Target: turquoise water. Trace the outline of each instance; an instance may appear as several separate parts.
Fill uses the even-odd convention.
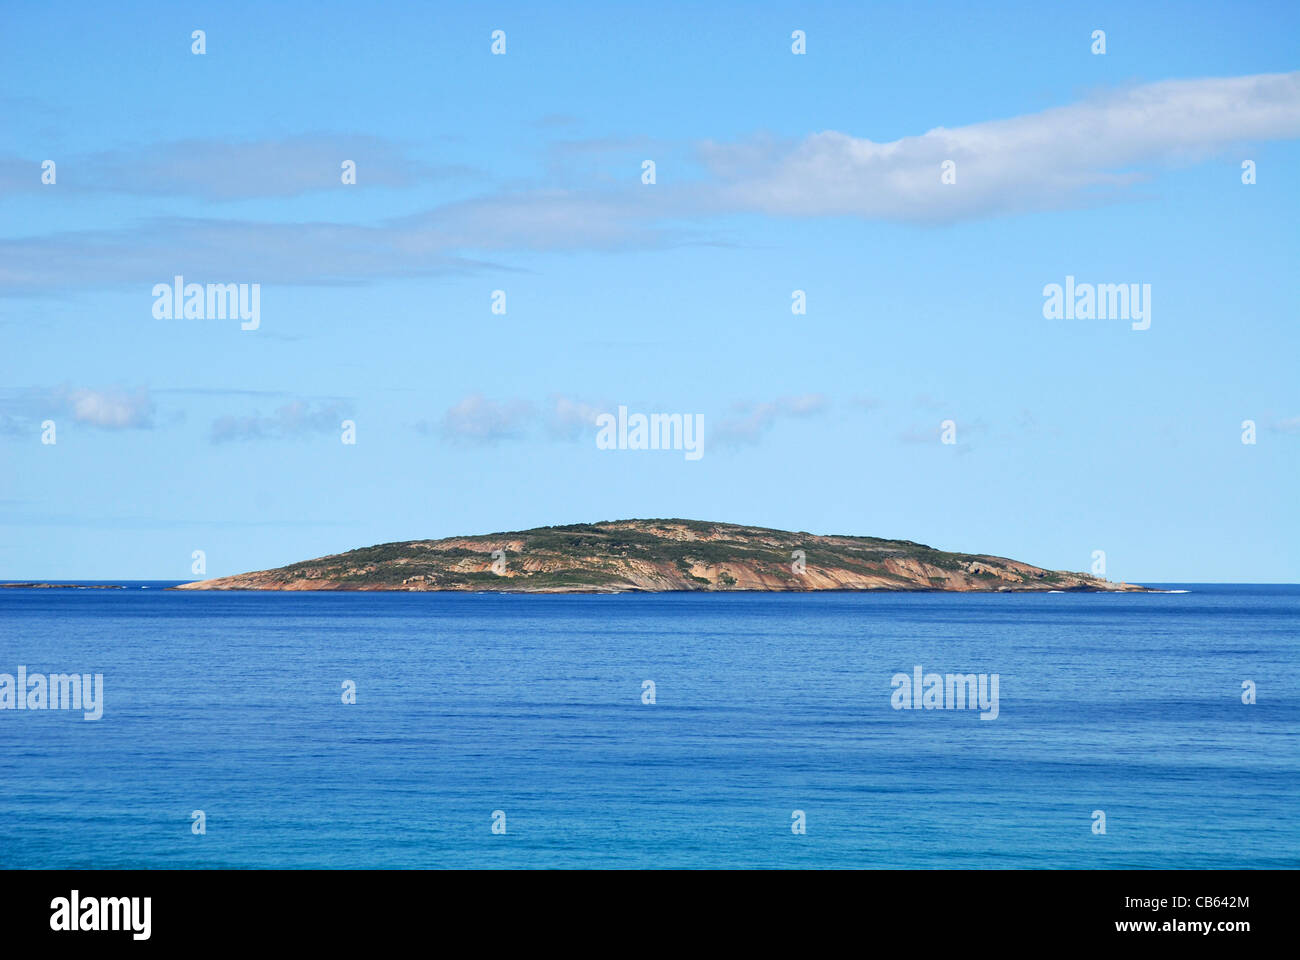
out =
[[[1300,586],[1184,585],[1190,593],[1139,595],[682,594],[605,596],[178,593],[149,590],[0,590],[0,671],[103,673],[104,717],[88,723],[78,711],[0,710],[0,867],[1278,867],[1300,862]],[[926,672],[999,674],[999,717],[987,722],[975,710],[892,710],[890,677],[920,664]],[[1258,703],[1241,703],[1242,680],[1258,684]],[[191,833],[192,811],[205,811],[207,835]],[[805,811],[807,834],[791,833],[792,810]],[[1093,810],[1105,810],[1107,834],[1093,835]],[[642,704],[643,680],[655,681],[656,704]],[[343,681],[356,682],[357,703],[342,703]],[[505,812],[506,833],[492,833],[493,811]]]

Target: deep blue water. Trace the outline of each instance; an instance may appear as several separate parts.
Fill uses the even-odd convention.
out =
[[[103,673],[104,718],[88,723],[79,712],[0,710],[0,867],[1296,867],[1300,850],[1300,586],[1185,585],[1191,593],[1142,595],[730,594],[539,596],[440,594],[181,593],[150,590],[0,590],[0,671]],[[999,674],[999,718],[983,722],[976,711],[893,711],[890,678],[919,664],[928,671]],[[206,811],[207,835],[191,833],[191,811]],[[1258,703],[1241,703],[1242,680],[1258,684]],[[807,835],[790,832],[793,810],[806,812]],[[342,704],[342,681],[356,681],[357,704]],[[645,679],[655,681],[657,704],[640,702]],[[1095,809],[1105,810],[1107,834],[1091,832]],[[494,810],[506,812],[506,834],[491,832]]]

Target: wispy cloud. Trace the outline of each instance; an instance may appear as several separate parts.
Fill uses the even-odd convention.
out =
[[[479,251],[548,251],[603,250],[662,247],[697,239],[699,235],[681,228],[672,228],[658,222],[664,215],[664,208],[646,190],[626,187],[618,190],[590,191],[544,189],[512,192],[451,204],[392,223],[391,229],[407,234],[411,243],[431,243],[443,250]]]
[[[423,432],[437,432],[450,441],[477,444],[489,444],[504,440],[522,438],[526,433],[534,414],[532,406],[523,400],[494,401],[481,394],[470,394],[447,410],[437,423],[422,421],[416,425]]]
[[[489,444],[507,440],[540,439],[556,442],[572,442],[596,436],[596,416],[616,410],[618,403],[595,403],[559,393],[550,395],[546,403],[539,406],[522,399],[496,401],[477,393],[466,396],[435,421],[422,421],[414,425],[422,433],[435,433],[455,442]],[[763,403],[740,401],[731,405],[729,413],[710,434],[712,438],[724,444],[756,443],[775,423],[783,419],[803,419],[821,415],[830,405],[822,394],[805,394]]]
[[[329,223],[294,223],[198,218],[158,218],[121,230],[82,231],[0,240],[0,294],[27,294],[129,284],[151,287],[178,274],[199,282],[253,282],[295,285],[347,285],[385,279],[428,277],[508,268],[470,255],[482,251],[613,249],[663,247],[691,239],[685,232],[649,224],[639,201],[625,203],[606,196],[545,192],[512,194],[455,204],[372,226]]]
[[[80,388],[65,392],[62,398],[67,408],[71,411],[74,421],[107,429],[147,428],[153,425],[154,404],[145,388],[129,392],[120,388],[101,390]]]
[[[1151,176],[1155,167],[1202,159],[1237,143],[1300,137],[1300,72],[1281,74],[1169,81],[1098,95],[1084,102],[1028,115],[952,128],[936,128],[920,135],[883,143],[835,131],[821,132],[797,141],[761,139],[729,144],[705,143],[700,155],[719,181],[715,198],[719,206],[785,216],[854,216],[871,219],[934,222],[1081,205],[1099,198],[1113,199],[1129,187]],[[941,183],[940,166],[949,159],[956,164],[956,184]]]
[[[711,225],[736,212],[782,217],[842,217],[936,223],[1121,200],[1165,168],[1214,156],[1237,144],[1300,137],[1300,72],[1281,74],[1169,81],[1132,87],[1037,113],[928,132],[884,143],[832,130],[798,139],[758,138],[735,142],[697,144],[702,173],[645,187],[636,168],[619,178],[567,178],[551,170],[546,183],[494,192],[377,223],[275,222],[246,219],[160,218],[119,228],[0,239],[0,295],[40,294],[114,285],[158,283],[178,273],[201,281],[326,285],[509,269],[483,259],[524,252],[623,251],[719,242]],[[246,195],[284,195],[334,184],[342,151],[337,138],[293,138],[220,148],[197,141],[173,146],[141,166],[124,155],[106,157],[100,183],[143,192],[196,192],[214,199]],[[354,138],[355,151],[372,151],[357,175],[397,187],[438,172],[411,164],[399,149],[383,141]],[[542,164],[567,156],[579,163],[606,150],[646,146],[642,141],[593,140],[560,144]],[[942,184],[939,169],[946,159],[956,163],[956,184]],[[24,160],[22,183],[38,183],[38,168]],[[13,164],[0,163],[0,186],[14,181]],[[60,184],[76,182],[76,170],[60,169]]]
[[[799,396],[781,398],[770,402],[739,402],[733,405],[729,416],[721,420],[712,432],[713,441],[720,444],[754,444],[781,419],[806,418],[821,414],[829,407],[826,398],[820,394],[807,394]]]
[[[897,440],[904,444],[938,444],[942,438],[947,420],[952,419],[954,426],[956,445],[962,448],[959,452],[968,452],[970,445],[967,441],[970,436],[986,436],[989,431],[988,425],[981,419],[966,420],[956,417],[925,424],[912,424],[897,435]]]
[[[178,273],[197,282],[248,282],[321,285],[361,283],[381,278],[423,277],[468,272],[487,266],[446,252],[447,244],[413,230],[326,223],[283,223],[192,218],[162,218],[121,230],[81,231],[0,241],[0,293],[22,294],[135,284],[150,288]]]
[[[550,399],[550,405],[546,416],[547,430],[550,436],[557,439],[577,439],[587,432],[596,432],[596,417],[610,409],[610,405],[594,405],[563,395],[555,394]]]
[[[154,426],[155,404],[147,388],[128,389],[120,386],[97,388],[64,386],[11,391],[0,397],[0,432],[14,437],[35,430],[44,419],[60,420],[65,418],[75,423],[107,430],[149,429]]]
[[[355,163],[356,180],[348,189],[375,187],[405,188],[421,183],[477,175],[474,169],[460,164],[429,165],[412,156],[410,146],[371,136],[313,134],[244,142],[198,138],[152,144],[138,148],[56,158],[59,190],[105,192],[147,196],[187,196],[215,202],[270,197],[289,197],[317,191],[341,189],[342,162]],[[48,157],[32,159],[0,154],[0,193],[42,189],[40,163]]]
[[[300,438],[315,434],[339,433],[342,421],[347,415],[347,408],[340,402],[314,403],[299,400],[281,406],[267,417],[255,412],[250,415],[226,415],[213,420],[210,436],[213,443]]]
[[[17,417],[7,412],[0,411],[0,435],[12,437],[19,437],[29,432],[29,426],[25,418]]]

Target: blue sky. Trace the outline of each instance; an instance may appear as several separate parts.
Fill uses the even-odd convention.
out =
[[[1144,581],[1300,581],[1297,215],[1300,211],[1300,9],[1294,4],[843,4],[465,5],[9,3],[0,10],[0,579],[190,578],[192,551],[204,550],[213,577],[381,542],[628,517],[696,517],[827,533],[896,537],[1082,571],[1104,549],[1109,578]],[[597,449],[592,418],[615,408],[704,415],[704,454]],[[1043,288],[1070,275],[1082,282],[1150,284],[1151,328],[1134,331],[1126,319],[1045,320]],[[189,283],[260,283],[260,328],[221,319],[155,319],[152,287],[181,273]],[[340,183],[342,161],[356,161],[357,184]],[[506,31],[506,55],[491,54],[492,30]],[[791,291],[806,291],[807,314],[791,313]],[[356,422],[356,444],[340,442],[342,419]],[[940,183],[942,160],[955,160],[956,183]],[[506,314],[491,313],[492,291],[506,291]],[[806,32],[806,55],[791,53],[793,30]],[[56,161],[56,183],[41,183],[42,161]],[[193,30],[205,30],[206,54],[191,53]],[[55,421],[57,443],[42,444],[42,421]],[[1241,443],[1245,419],[1256,421],[1257,443]],[[1256,163],[1256,183],[1242,184],[1242,161]],[[1096,29],[1106,32],[1106,54],[1090,52]],[[949,418],[958,442],[939,440]]]

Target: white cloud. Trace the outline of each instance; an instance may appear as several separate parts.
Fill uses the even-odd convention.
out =
[[[138,428],[152,426],[153,404],[146,390],[142,389],[131,392],[118,388],[103,390],[83,388],[69,391],[63,399],[75,422],[111,429]]]
[[[129,390],[119,386],[100,388],[62,386],[49,388],[29,388],[0,395],[0,432],[16,436],[26,434],[43,420],[66,418],[77,423],[108,430],[131,429],[148,429],[154,426],[155,404],[147,388]]]
[[[165,282],[177,273],[200,281],[328,285],[508,268],[476,259],[484,252],[652,249],[717,241],[706,226],[739,211],[782,217],[839,216],[932,223],[1116,201],[1132,195],[1132,188],[1170,166],[1206,159],[1239,145],[1300,137],[1300,72],[1172,81],[1141,85],[1037,113],[926,132],[884,143],[833,130],[794,140],[763,138],[699,145],[705,176],[645,188],[634,178],[617,186],[555,188],[555,181],[528,189],[510,189],[377,223],[287,222],[202,218],[162,218],[112,229],[0,238],[0,295],[60,292],[87,287]],[[284,194],[315,188],[334,142],[292,139],[241,145],[230,155],[231,176],[213,179],[199,144],[174,145],[163,159],[134,169],[122,160],[112,177],[143,193],[207,190],[215,198],[253,193]],[[422,174],[408,171],[398,147],[357,138],[356,148],[373,150],[367,176],[397,187]],[[0,187],[39,183],[32,164],[0,158]],[[956,184],[940,182],[941,163],[956,163]]]
[[[446,411],[436,428],[444,437],[456,441],[479,443],[490,443],[501,440],[519,438],[525,434],[533,414],[531,406],[524,401],[514,400],[501,403],[491,400],[480,394],[470,394]],[[424,431],[431,430],[431,425],[423,422],[417,426]]]
[[[720,181],[717,202],[726,207],[786,216],[851,216],[905,221],[945,221],[994,214],[1080,205],[1094,196],[1108,197],[1149,175],[1138,168],[1198,160],[1238,143],[1300,137],[1300,73],[1159,82],[1097,96],[1086,101],[1033,114],[953,128],[939,128],[884,144],[830,130],[793,143],[766,139],[733,144],[705,143],[701,155]],[[939,170],[946,159],[956,163],[956,184],[942,184]]]

